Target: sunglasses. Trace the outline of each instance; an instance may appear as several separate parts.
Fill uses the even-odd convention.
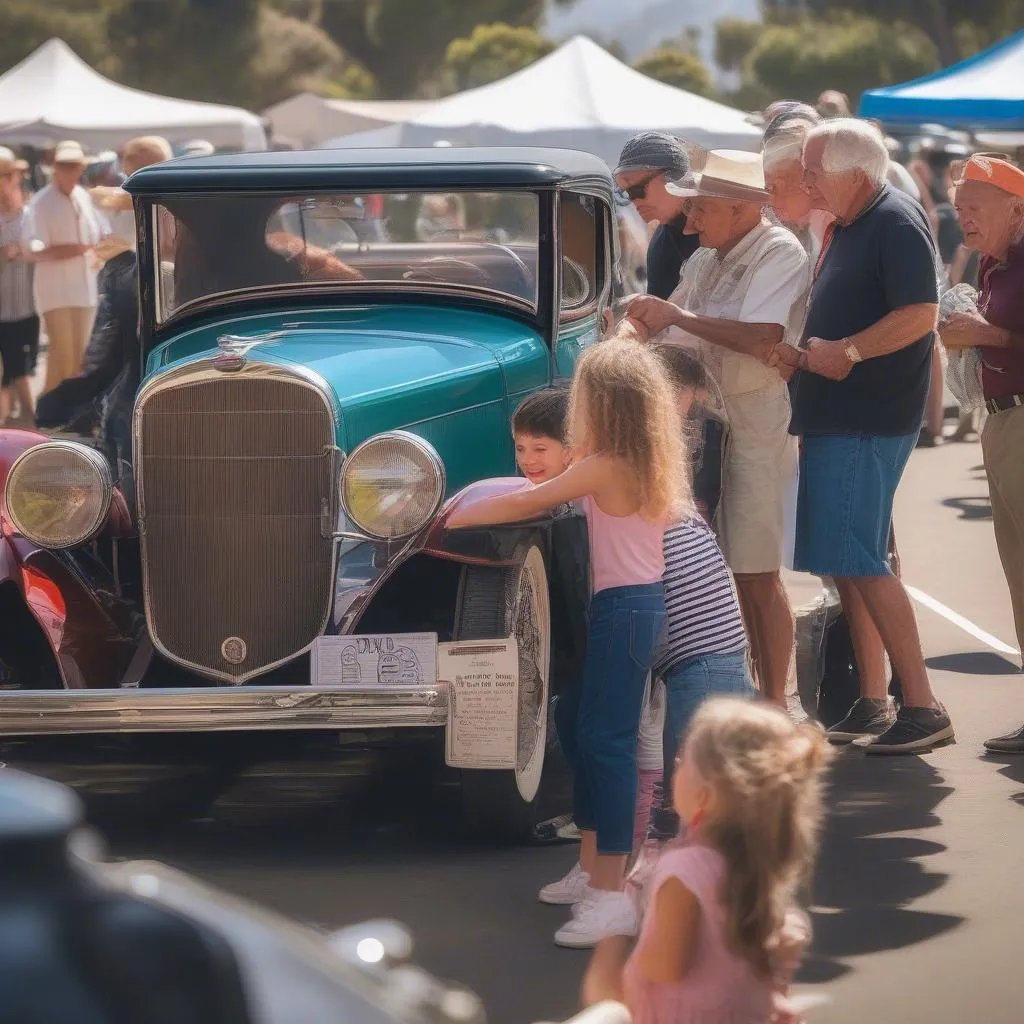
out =
[[[638,183],[627,187],[623,187],[618,190],[621,196],[630,201],[634,201],[642,199],[646,197],[649,185],[663,173],[662,171],[657,171]]]

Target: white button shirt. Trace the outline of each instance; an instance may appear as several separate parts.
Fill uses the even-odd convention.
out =
[[[29,206],[23,239],[25,246],[35,251],[58,245],[97,244],[108,232],[104,219],[96,210],[88,193],[83,187],[77,185],[69,196],[51,183],[36,194]],[[37,310],[40,315],[57,308],[95,307],[97,303],[96,273],[91,253],[70,259],[40,262],[36,266],[34,290]]]
[[[809,288],[810,272],[808,256],[794,234],[781,226],[762,222],[720,259],[716,250],[700,249],[684,265],[679,286],[669,299],[678,306],[695,314],[744,322],[777,324],[786,328],[786,342],[798,345]],[[718,381],[724,397],[749,393],[782,381],[778,371],[752,356],[735,352],[680,332],[688,343],[699,347],[706,365]]]

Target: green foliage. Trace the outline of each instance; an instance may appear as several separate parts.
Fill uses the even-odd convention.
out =
[[[346,54],[364,66],[376,79],[382,98],[402,99],[429,91],[442,71],[448,47],[454,40],[469,36],[477,25],[502,22],[514,26],[536,26],[544,12],[546,0],[372,0],[322,0],[321,26],[336,40]]]
[[[499,80],[533,63],[553,50],[555,45],[528,26],[512,26],[502,23],[478,25],[470,36],[454,40],[448,47],[445,59],[445,67],[451,74],[455,86],[459,91]]]
[[[0,0],[0,71],[5,71],[19,62],[52,37],[61,38],[83,59],[103,73],[116,74],[119,67],[107,48],[107,20],[112,5],[101,0]]]
[[[858,15],[888,22],[895,30],[900,23],[912,24],[929,37],[937,49],[943,64],[949,64],[966,55],[960,48],[963,41],[976,42],[978,37],[974,31],[962,32],[959,27],[963,24],[974,25],[993,41],[1018,30],[1024,22],[1024,4],[1019,0],[855,0],[772,0],[763,0],[767,19],[803,14],[823,16],[855,7]]]
[[[746,68],[749,79],[763,85],[772,96],[797,98],[813,102],[823,89],[830,88],[845,92],[855,106],[861,93],[867,89],[901,82],[935,71],[940,65],[937,47],[922,30],[901,22],[890,27],[875,19],[846,15],[832,20],[807,19],[790,25],[769,25],[748,56]]]
[[[760,22],[728,17],[719,20],[715,26],[715,37],[714,58],[719,67],[728,71],[737,71],[742,69],[744,62],[755,45],[765,28]]]
[[[712,81],[710,71],[698,55],[676,47],[662,46],[635,63],[635,69],[648,76],[664,83],[704,96],[709,96],[712,92]]]

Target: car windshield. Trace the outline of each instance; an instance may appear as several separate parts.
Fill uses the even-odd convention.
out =
[[[489,291],[534,308],[537,302],[538,197],[530,192],[455,192],[445,193],[301,195],[287,198],[260,196],[200,197],[169,200],[155,209],[154,226],[156,250],[158,322],[164,322],[185,308],[214,296],[284,287],[386,285],[394,288],[436,286]]]

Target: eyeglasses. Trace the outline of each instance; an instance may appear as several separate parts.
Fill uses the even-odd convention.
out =
[[[635,201],[645,198],[650,184],[663,173],[660,169],[641,181],[630,186],[618,188],[619,193],[626,199],[630,201]]]

